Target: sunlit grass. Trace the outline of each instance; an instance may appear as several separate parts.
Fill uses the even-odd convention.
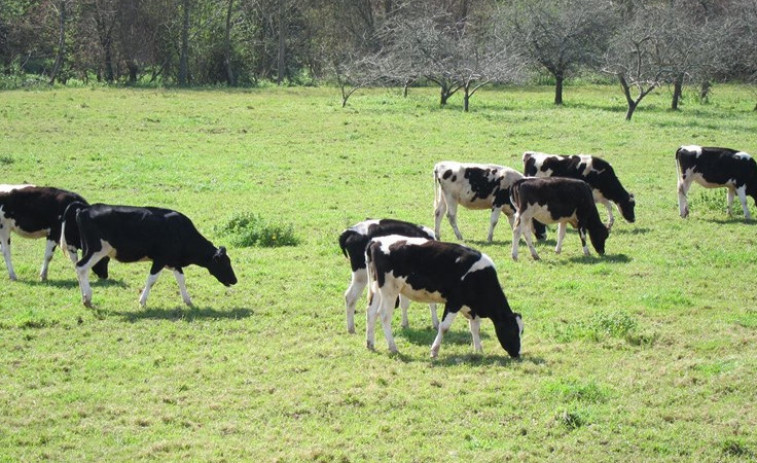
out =
[[[732,218],[725,215],[725,191],[691,187],[689,219],[678,218],[674,151],[681,144],[725,145],[756,154],[757,121],[748,89],[717,85],[709,105],[687,98],[680,112],[669,111],[667,89],[646,98],[630,123],[624,121],[625,102],[616,86],[568,86],[563,107],[552,106],[552,87],[488,88],[477,93],[467,114],[457,98],[440,109],[436,89],[411,89],[407,99],[396,89],[360,90],[343,110],[337,89],[296,88],[235,91],[85,88],[3,92],[0,113],[0,174],[2,183],[30,182],[75,190],[92,202],[170,207],[184,212],[213,244],[226,246],[240,283],[227,289],[202,268],[186,268],[187,287],[197,307],[185,307],[169,271],[156,283],[146,310],[137,304],[150,264],[111,264],[111,281],[93,283],[94,310],[84,309],[70,262],[58,253],[52,262],[49,282],[38,282],[43,242],[13,237],[13,257],[19,281],[0,283],[0,461],[441,461],[749,461],[757,452],[753,373],[757,370],[757,297],[751,275],[757,274],[757,230],[736,207]],[[625,187],[637,196],[637,223],[616,220],[604,257],[583,257],[577,234],[568,232],[561,255],[554,254],[555,231],[537,247],[543,261],[510,260],[511,231],[504,219],[496,228],[493,244],[485,241],[488,213],[461,210],[457,221],[468,243],[492,257],[510,303],[524,318],[523,359],[514,361],[499,347],[490,322],[482,323],[483,356],[474,353],[465,321],[455,322],[435,362],[428,357],[433,336],[426,306],[412,305],[409,330],[393,324],[400,355],[391,356],[379,331],[376,352],[366,350],[364,336],[345,333],[343,294],[350,280],[349,265],[337,246],[340,231],[364,218],[389,216],[430,225],[433,221],[432,164],[444,159],[505,164],[520,170],[524,150],[601,155],[612,163]],[[247,246],[223,227],[250,214],[271,227],[281,226],[297,239],[292,247]],[[441,228],[446,240],[453,236],[446,220]],[[365,324],[361,309],[356,317],[359,332]]]

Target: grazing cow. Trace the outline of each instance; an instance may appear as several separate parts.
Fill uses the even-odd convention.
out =
[[[50,187],[39,187],[32,185],[1,185],[0,190],[0,244],[7,269],[11,280],[17,279],[11,260],[10,238],[12,232],[27,238],[46,238],[46,246],[40,276],[43,281],[47,279],[49,264],[53,256],[54,250],[61,238],[61,216],[68,205],[74,202],[87,202],[79,195],[72,192]],[[74,230],[68,239],[71,244],[72,262],[76,262],[76,252],[79,247],[79,236]],[[92,269],[101,278],[107,278],[107,260]]]
[[[367,315],[366,334],[366,344],[369,349],[374,349],[374,330],[376,318],[379,313],[390,352],[398,352],[390,329],[395,300],[400,293],[415,301],[444,303],[445,307],[437,335],[431,347],[431,357],[437,357],[443,336],[449,329],[457,313],[461,312],[468,319],[475,349],[479,353],[482,349],[479,333],[481,318],[488,318],[492,320],[499,343],[511,357],[519,357],[521,350],[522,319],[520,314],[512,312],[498,279],[492,260],[484,254],[462,245],[396,235],[391,235],[372,239],[366,251],[366,258],[370,281],[370,303]]]
[[[349,258],[352,270],[352,277],[350,285],[344,295],[346,303],[347,329],[350,334],[355,332],[354,318],[356,303],[368,281],[365,257],[366,248],[370,240],[375,237],[394,234],[411,237],[422,237],[434,240],[434,232],[426,227],[402,221],[391,219],[380,219],[378,220],[368,220],[358,223],[344,231],[339,238],[339,245],[344,255]],[[409,327],[407,312],[410,300],[400,295],[400,305],[402,309],[402,324],[403,328]],[[438,320],[435,303],[430,305],[433,330],[438,328]]]
[[[680,146],[676,152],[676,160],[678,175],[678,199],[680,216],[685,219],[689,213],[687,193],[693,181],[707,188],[727,187],[727,212],[730,217],[732,213],[732,206],[734,195],[738,195],[746,219],[751,220],[746,197],[750,195],[757,204],[757,164],[751,156],[744,152],[727,148],[709,147],[704,147],[696,145]]]
[[[183,301],[191,307],[192,303],[186,288],[183,267],[193,264],[206,268],[220,282],[226,286],[234,285],[237,280],[224,247],[217,248],[199,233],[189,218],[182,214],[172,210],[150,207],[113,206],[102,204],[87,206],[83,204],[72,204],[64,214],[63,228],[76,227],[81,237],[83,255],[75,266],[84,305],[91,308],[92,291],[88,279],[88,269],[108,255],[124,263],[148,260],[152,263],[145,287],[139,300],[141,306],[145,307],[149,293],[163,268],[172,269],[180,290]],[[64,232],[61,247],[67,249],[65,240],[67,236]]]
[[[618,179],[611,165],[606,161],[600,158],[588,155],[580,155],[564,156],[527,151],[523,153],[524,175],[538,177],[564,177],[573,178],[585,181],[591,186],[595,202],[603,204],[607,210],[608,214],[607,230],[611,230],[614,223],[614,218],[611,202],[615,203],[624,218],[632,224],[635,220],[635,202],[634,195],[627,192]]]
[[[510,189],[513,183],[524,176],[512,168],[490,164],[461,163],[452,161],[438,162],[434,167],[435,191],[434,205],[435,211],[435,234],[437,239],[441,239],[440,231],[442,218],[445,212],[456,236],[459,240],[463,239],[456,222],[458,204],[469,209],[491,209],[490,224],[487,240],[491,242],[493,238],[493,233],[501,212],[505,213],[511,226],[513,225],[514,208],[510,201]],[[545,237],[545,229],[539,224],[534,228],[539,239]]]
[[[555,252],[560,253],[568,222],[578,230],[581,239],[584,254],[588,256],[589,252],[586,242],[587,230],[593,246],[600,255],[605,253],[605,242],[610,233],[601,221],[592,194],[592,189],[585,181],[560,177],[532,178],[517,181],[511,190],[511,200],[517,209],[513,233],[512,250],[512,258],[517,261],[520,235],[523,233],[534,260],[538,260],[539,256],[533,246],[528,228],[532,220],[535,219],[545,224],[558,223],[558,237]]]

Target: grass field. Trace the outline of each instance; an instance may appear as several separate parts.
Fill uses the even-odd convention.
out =
[[[184,307],[170,272],[160,278],[145,310],[137,304],[150,264],[111,264],[111,281],[93,283],[94,310],[83,308],[71,263],[57,252],[47,282],[37,281],[44,243],[14,237],[13,253],[18,282],[0,282],[0,462],[35,461],[477,462],[600,461],[736,462],[757,460],[757,228],[736,209],[732,219],[725,215],[725,191],[691,187],[689,219],[678,218],[674,153],[679,144],[727,146],[757,154],[757,117],[751,92],[740,87],[716,86],[711,104],[701,105],[689,94],[681,112],[668,111],[669,92],[664,90],[645,99],[631,122],[624,121],[625,105],[618,87],[568,87],[565,107],[552,106],[552,87],[483,90],[472,99],[471,113],[462,113],[459,98],[439,109],[435,89],[412,89],[408,99],[386,89],[357,92],[342,109],[336,89],[192,90],[63,89],[2,92],[0,98],[0,183],[33,182],[77,191],[91,202],[162,206],[182,210],[215,245],[227,245],[240,284],[226,289],[201,268],[186,268],[188,289],[197,307]],[[396,313],[394,327],[400,355],[390,356],[379,330],[375,353],[365,349],[363,303],[358,304],[357,335],[346,334],[343,293],[349,282],[349,265],[336,245],[341,230],[367,217],[395,217],[433,226],[432,164],[441,160],[501,163],[521,170],[520,156],[524,150],[597,154],[611,162],[626,188],[636,195],[636,224],[628,224],[618,215],[604,257],[583,257],[577,235],[570,230],[561,255],[553,254],[555,231],[538,249],[543,261],[533,262],[522,243],[520,262],[510,260],[511,232],[505,219],[496,227],[494,244],[485,242],[489,213],[461,210],[458,221],[467,243],[493,258],[512,308],[524,315],[523,359],[512,361],[498,345],[491,322],[482,323],[483,355],[474,355],[466,323],[458,319],[444,342],[438,360],[428,358],[434,334],[425,305],[412,305],[409,329],[402,330]],[[300,245],[274,248],[232,247],[219,230],[239,213],[254,213],[270,223],[293,225]],[[455,238],[445,219],[442,238]]]

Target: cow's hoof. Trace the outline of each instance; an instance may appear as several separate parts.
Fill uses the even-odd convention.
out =
[[[84,300],[83,303],[84,306],[90,309],[94,308],[93,307],[91,300]]]

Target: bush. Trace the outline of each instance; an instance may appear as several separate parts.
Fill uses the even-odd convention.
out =
[[[253,246],[268,247],[294,246],[298,245],[300,240],[294,235],[293,225],[268,224],[258,215],[249,212],[234,215],[223,227],[217,227],[216,231],[223,236],[229,236],[233,245],[240,247],[249,247]]]

